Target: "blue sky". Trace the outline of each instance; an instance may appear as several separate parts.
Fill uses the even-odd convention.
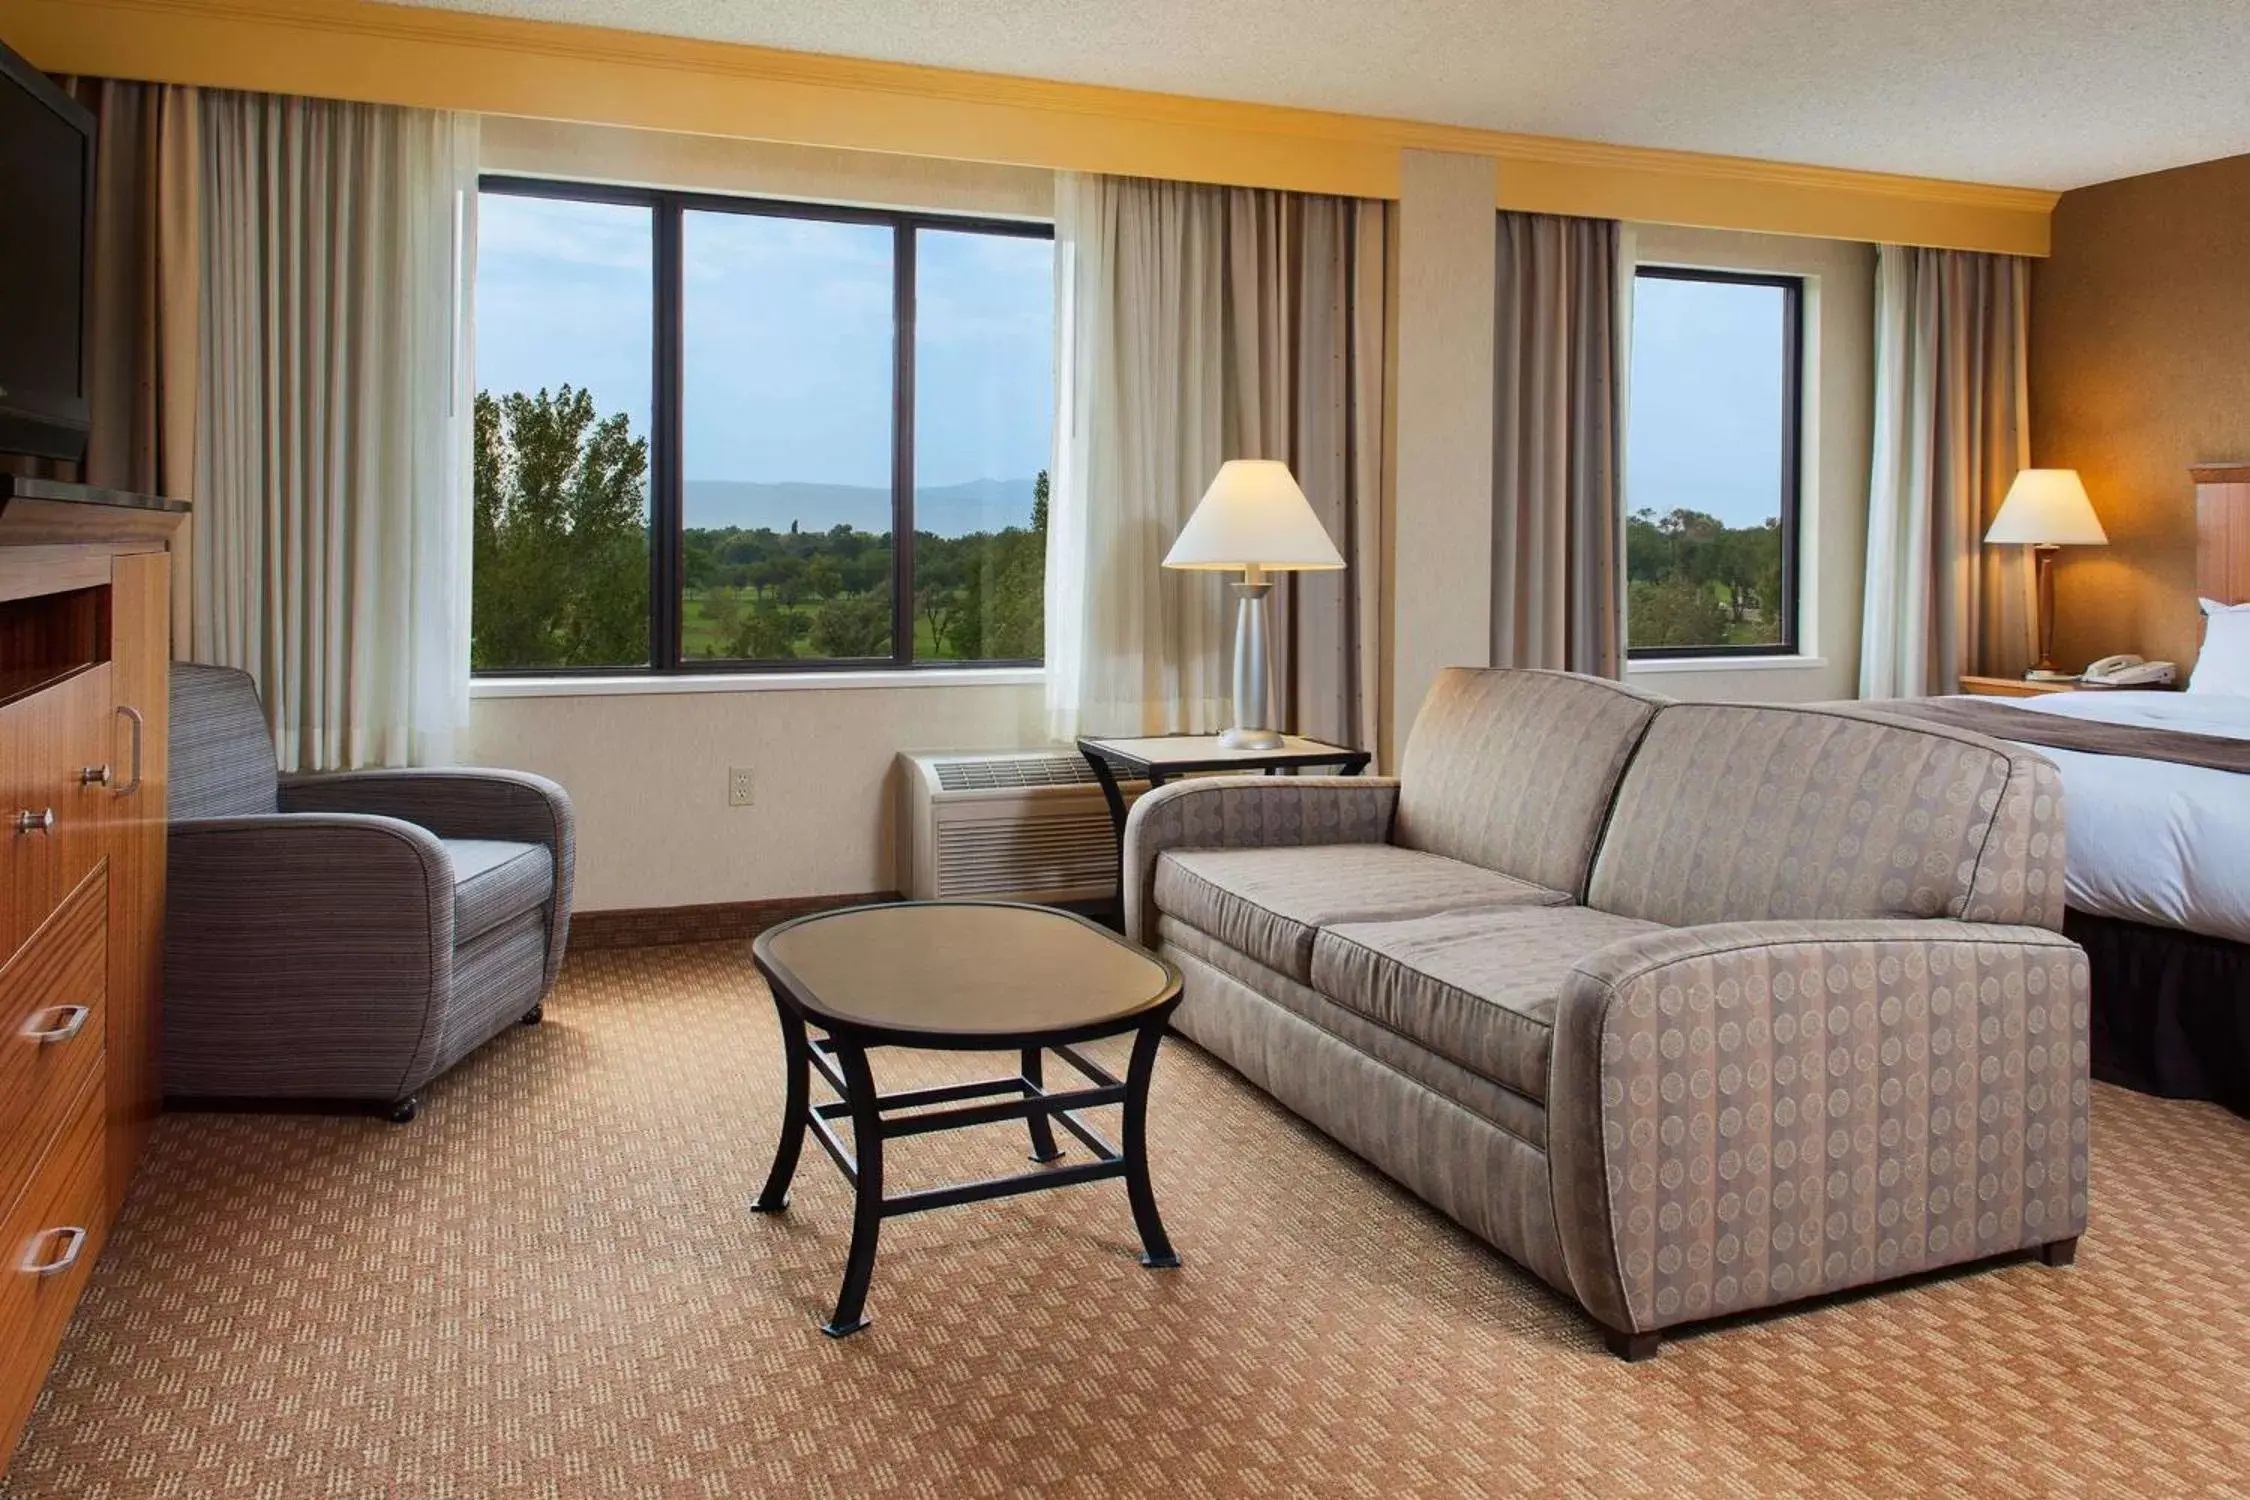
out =
[[[1772,286],[1637,277],[1632,322],[1630,410],[1627,432],[1626,504],[1629,510],[1690,508],[1714,515],[1731,526],[1753,526],[1778,516],[1781,487],[1784,293]]]
[[[888,227],[709,212],[685,214],[685,479],[890,485],[892,233]],[[638,432],[648,431],[651,393],[652,214],[644,208],[484,194],[479,207],[477,381],[497,393],[574,383],[592,389],[603,411],[627,410]],[[927,230],[918,236],[916,461],[918,486],[933,487],[981,479],[1026,479],[1048,465],[1053,401],[1051,243],[1043,240]]]

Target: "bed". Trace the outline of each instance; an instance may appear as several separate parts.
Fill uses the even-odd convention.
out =
[[[2250,690],[2186,692],[2106,691],[2059,694],[2026,700],[1935,699],[1884,707],[2031,745],[2055,761],[2063,775],[2068,827],[2066,931],[2086,948],[2092,965],[2092,1068],[2096,1077],[2149,1093],[2214,1101],[2250,1117]],[[2250,466],[2198,468],[2199,595],[2227,606],[2250,602]]]

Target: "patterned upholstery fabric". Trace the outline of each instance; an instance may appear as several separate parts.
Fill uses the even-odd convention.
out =
[[[1357,1011],[1345,1008],[1307,985],[1273,970],[1178,918],[1159,916],[1156,951],[1175,959],[1184,952],[1235,979],[1306,1023],[1328,1033],[1530,1145],[1545,1149],[1546,1111],[1538,1102],[1437,1055],[1419,1042],[1384,1027]]]
[[[1458,912],[1412,920],[1347,924],[1322,929],[1313,945],[1312,984],[1318,991],[1427,1047],[1438,1055],[1535,1100],[1545,1100],[1556,1001],[1574,962],[1616,940],[1656,929],[1653,924],[1573,906]]]
[[[1418,916],[1462,907],[1566,904],[1571,897],[1454,860],[1382,844],[1349,844],[1306,847],[1169,850],[1158,859],[1154,900],[1160,913],[1177,915],[1266,966],[1302,981],[1310,979],[1315,929],[1343,922]]]
[[[1580,897],[1594,850],[1620,776],[1662,698],[1606,680],[1563,673],[1454,668],[1441,673],[1413,726],[1403,760],[1395,843],[1461,860]]]
[[[1677,703],[1660,711],[1623,780],[1586,899],[1600,909],[1671,925],[1791,918],[1969,917],[2060,928],[2063,843],[2058,782],[2045,758],[1971,735],[1836,710]]]
[[[537,916],[553,891],[553,860],[545,847],[497,840],[444,839],[442,843],[452,866],[454,885],[454,927],[456,944],[466,944],[506,920],[527,914]],[[541,959],[544,967],[545,942],[542,922]]]
[[[399,1101],[528,1012],[550,987],[568,938],[575,823],[567,796],[550,781],[518,773],[441,769],[278,777],[257,698],[246,675],[220,668],[173,667],[172,793],[166,935],[165,1091],[174,1097]]]
[[[1121,890],[1125,932],[1137,942],[1152,942],[1155,915],[1154,888],[1159,855],[1168,850],[1388,843],[1399,787],[1397,780],[1372,777],[1299,777],[1228,776],[1175,781],[1144,794],[1132,807],[1125,830]]]
[[[270,736],[252,679],[245,673],[228,668],[174,663],[169,677],[168,814],[173,820],[252,816],[276,812],[278,775]]]
[[[1810,1296],[2077,1236],[2087,1224],[2088,972],[2084,952],[2061,936],[2019,926],[1894,921],[1741,923],[1648,934],[1588,957],[1565,986],[1558,1015],[1549,1129],[1562,1242],[1575,1295],[1611,1327],[1644,1330]]]

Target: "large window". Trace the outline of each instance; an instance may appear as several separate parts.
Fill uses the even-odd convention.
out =
[[[1632,657],[1794,654],[1797,650],[1796,532],[1800,478],[1802,282],[1792,277],[1650,267],[1635,274],[1626,458],[1627,636]]]
[[[772,670],[1038,661],[1042,655],[1046,477],[1054,408],[1051,231],[1044,226],[487,178],[479,202],[474,666],[481,672]]]

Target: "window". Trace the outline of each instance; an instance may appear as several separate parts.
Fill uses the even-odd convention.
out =
[[[1046,474],[1054,407],[1051,231],[1046,226],[489,178],[482,184],[477,285],[477,480],[473,663],[478,672],[777,671],[1035,661],[1042,657]]]
[[[1797,653],[1796,531],[1799,493],[1802,362],[1802,281],[1792,277],[1649,267],[1635,274],[1626,462],[1627,636],[1633,658]]]

